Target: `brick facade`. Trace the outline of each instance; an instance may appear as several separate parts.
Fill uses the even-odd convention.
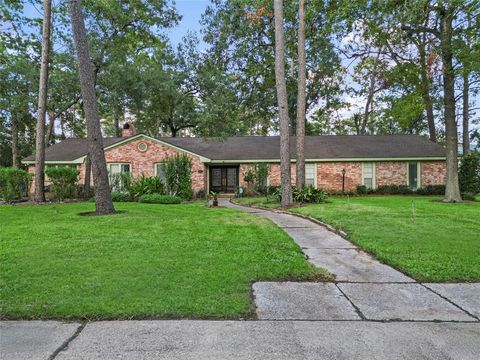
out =
[[[420,173],[421,179],[421,186],[445,184],[446,182],[446,161],[426,161],[421,163],[420,168],[421,175]]]
[[[375,162],[376,185],[377,187],[383,185],[408,185],[407,176],[407,169],[408,163],[403,161],[390,162]]]
[[[358,185],[362,185],[362,162],[325,162],[316,164],[317,172],[317,187],[329,191],[342,191],[342,170],[345,169],[345,191],[355,191]],[[373,163],[375,164],[375,186],[388,185],[407,185],[408,162],[404,161],[378,161]],[[445,184],[446,178],[446,165],[445,161],[421,161],[420,166],[421,186],[440,184]],[[280,164],[272,164],[269,176],[269,184],[272,186],[280,186]],[[292,163],[292,184],[295,184],[295,165]],[[241,172],[249,166],[243,163],[240,167]],[[247,186],[241,182],[239,186]]]

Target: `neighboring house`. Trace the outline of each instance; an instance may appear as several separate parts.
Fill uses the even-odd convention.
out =
[[[445,151],[443,147],[422,137],[414,135],[369,135],[363,136],[347,135],[335,136],[309,136],[305,137],[306,183],[330,191],[341,191],[344,184],[345,191],[353,191],[359,185],[375,188],[381,185],[407,185],[412,188],[445,183]],[[165,158],[176,153],[185,153],[192,159],[192,186],[195,193],[201,190],[232,193],[239,187],[247,187],[243,177],[254,164],[264,162],[271,164],[267,185],[275,186],[280,184],[279,147],[279,137],[242,136],[223,139],[185,138],[155,138],[142,134],[136,134],[133,126],[125,123],[122,137],[104,139],[106,161],[109,173],[129,173],[133,176],[154,176],[160,173],[160,165]],[[80,184],[85,176],[85,162],[88,146],[86,139],[67,139],[46,149],[46,165],[65,165],[76,166],[80,171]],[[29,172],[34,173],[35,156],[30,156],[21,161],[28,166]],[[291,138],[291,153],[293,159],[295,152],[295,137]],[[295,161],[292,159],[292,183],[295,183]]]

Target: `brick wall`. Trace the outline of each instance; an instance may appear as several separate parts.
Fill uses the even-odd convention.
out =
[[[140,138],[105,151],[106,163],[129,163],[131,172],[133,177],[138,177],[142,175],[147,176],[155,176],[155,164],[161,162],[167,157],[180,153],[176,150],[145,138]],[[198,157],[188,155],[192,161],[192,187],[194,191],[205,189],[206,179],[206,171],[205,166]],[[80,165],[80,178],[79,183],[84,183],[85,171],[85,164]],[[141,152],[138,148],[139,142],[143,142],[147,144],[147,151]],[[93,178],[91,182],[93,186]]]
[[[407,185],[407,162],[403,161],[396,161],[392,162],[375,162],[376,186],[387,185]]]
[[[444,184],[446,183],[446,161],[426,161],[421,163],[421,186]]]
[[[270,187],[271,186],[280,186],[281,182],[280,173],[280,164],[271,164],[270,169],[269,177],[268,178]],[[291,164],[291,184],[294,185],[296,181],[296,168],[295,164]]]
[[[361,182],[362,170],[361,163],[357,162],[330,162],[326,163],[317,163],[317,187],[329,191],[342,191],[342,170],[345,169],[345,191],[354,191]]]
[[[345,169],[345,191],[355,191],[358,185],[362,185],[362,162],[325,162],[323,163],[317,163],[317,187],[323,189],[330,191],[342,191],[342,170]],[[407,185],[407,161],[395,161],[381,162],[377,161],[375,164],[375,180],[376,186],[385,185]],[[426,161],[421,163],[421,186],[445,183],[446,166],[445,161]],[[269,176],[269,182],[271,186],[280,186],[280,164],[272,164]],[[292,163],[292,184],[295,184],[295,165]]]

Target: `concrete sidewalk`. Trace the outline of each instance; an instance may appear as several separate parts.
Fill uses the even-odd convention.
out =
[[[178,359],[187,360],[216,359],[220,360],[241,359],[370,359],[448,359],[477,360],[480,353],[480,325],[472,323],[434,323],[400,322],[390,323],[355,321],[214,321],[167,320],[163,321],[113,321],[88,323],[75,338],[71,338],[80,324],[67,324],[37,321],[0,323],[0,358],[11,360],[23,359],[30,360],[54,358],[59,359],[130,359]]]

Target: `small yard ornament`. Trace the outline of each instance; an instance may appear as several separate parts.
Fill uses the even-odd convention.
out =
[[[212,191],[210,192],[209,201],[209,207],[218,207],[218,193]]]

